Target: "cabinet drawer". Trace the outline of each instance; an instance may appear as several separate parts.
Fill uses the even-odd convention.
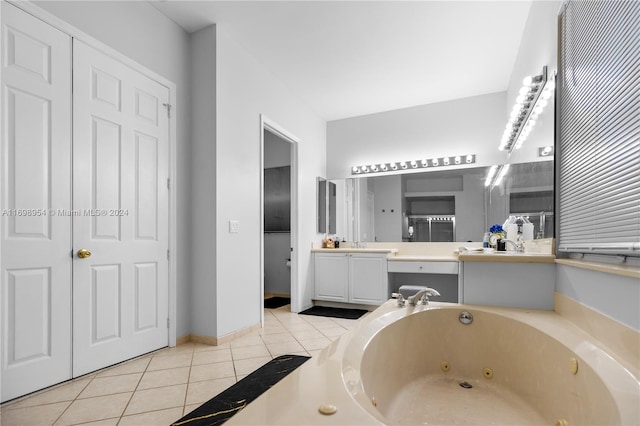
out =
[[[414,261],[388,261],[388,272],[416,273],[435,274],[458,274],[459,266],[458,262],[436,262]]]

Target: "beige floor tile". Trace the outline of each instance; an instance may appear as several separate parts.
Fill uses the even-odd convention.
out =
[[[331,327],[327,328],[322,328],[318,330],[324,335],[332,340],[335,340],[335,338],[339,337],[346,333],[347,331],[345,328],[341,327]]]
[[[147,371],[151,371],[158,370],[176,368],[190,366],[191,364],[193,353],[189,352],[190,353],[184,353],[173,355],[167,356],[153,357],[147,368]]]
[[[287,332],[283,333],[264,335],[263,338],[265,344],[282,343],[291,342],[295,342],[296,340],[291,333]]]
[[[129,361],[107,369],[98,373],[96,377],[103,377],[144,372],[148,366],[151,359],[151,357],[145,357]]]
[[[261,336],[256,332],[241,337],[230,342],[231,349],[240,347],[249,346],[262,345],[263,343]]]
[[[226,378],[190,383],[188,386],[186,401],[186,405],[197,404],[202,404],[220,393],[236,383],[235,377],[230,377]]]
[[[358,324],[358,320],[353,320],[347,319],[337,318],[333,320],[341,326],[345,327],[345,328],[349,329]]]
[[[69,425],[89,422],[113,418],[121,416],[131,397],[132,392],[76,400],[72,403],[60,418],[55,424],[58,425]]]
[[[202,404],[192,404],[190,405],[186,405],[184,408],[183,412],[183,416],[187,415],[188,414],[199,407]]]
[[[270,356],[270,354],[266,347],[264,343],[258,346],[250,346],[244,347],[232,348],[231,353],[232,351],[233,360],[237,360],[244,359],[261,357],[266,356]]]
[[[146,426],[169,425],[182,417],[183,407],[176,407],[167,409],[133,415],[123,416],[118,424],[120,426]]]
[[[149,371],[144,374],[137,388],[139,390],[175,385],[188,383],[190,371],[190,367],[179,367],[179,368],[163,370]]]
[[[71,403],[71,401],[60,402],[32,407],[27,407],[8,409],[3,407],[0,413],[0,424],[7,426],[10,425],[53,425],[58,418]]]
[[[304,352],[305,348],[297,341],[288,342],[268,344],[267,347],[271,355],[271,356],[275,357],[286,354],[290,354],[294,352]]]
[[[323,349],[331,343],[331,340],[325,337],[322,337],[317,339],[303,340],[299,340],[300,344],[304,347],[304,349],[308,351],[313,350],[319,350]]]
[[[72,381],[48,390],[46,390],[29,397],[4,406],[3,409],[10,409],[40,405],[66,401],[73,401],[91,381],[91,378],[84,378]]]
[[[194,346],[194,354],[198,352],[204,351],[219,350],[227,350],[231,347],[230,346],[228,342],[220,345],[209,345],[201,343],[195,343]]]
[[[173,347],[168,347],[160,350],[153,353],[153,357],[166,356],[172,356],[176,355],[189,354],[193,353],[196,344],[191,342]]]
[[[133,374],[121,375],[105,377],[94,378],[78,396],[80,399],[127,392],[133,392],[136,388],[142,376],[142,373],[135,373]]]
[[[113,418],[100,420],[93,422],[82,423],[82,426],[116,426],[120,420],[120,417],[115,417]]]
[[[235,360],[234,362],[236,374],[241,375],[246,375],[254,371],[262,366],[268,362],[272,359],[269,355],[268,357],[250,358],[251,359]]]
[[[299,331],[295,330],[291,331],[292,335],[298,340],[310,340],[314,339],[325,338],[325,336],[317,330],[313,329],[315,330],[303,331]]]
[[[231,349],[224,349],[222,350],[218,350],[202,351],[194,353],[192,365],[197,365],[228,361],[232,360]]]
[[[229,361],[224,362],[199,365],[191,367],[189,382],[193,382],[200,381],[218,379],[228,377],[235,377],[235,371],[233,366],[233,362]]]
[[[283,326],[268,326],[270,327],[266,327],[263,329],[259,330],[259,334],[264,338],[266,336],[276,334],[288,333],[289,331],[288,329]]]
[[[125,416],[135,414],[160,410],[177,407],[183,407],[187,388],[187,383],[180,385],[172,386],[136,391],[128,405],[124,414]]]

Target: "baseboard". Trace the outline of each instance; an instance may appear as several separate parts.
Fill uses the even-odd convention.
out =
[[[270,298],[273,297],[282,297],[289,298],[292,296],[288,293],[281,293],[269,292],[265,292],[264,295],[264,299]]]
[[[260,324],[256,324],[247,328],[233,332],[221,337],[207,336],[206,335],[190,334],[188,336],[188,340],[183,342],[184,343],[191,342],[196,343],[200,343],[208,345],[217,346],[230,342],[238,338],[248,334],[260,328]]]

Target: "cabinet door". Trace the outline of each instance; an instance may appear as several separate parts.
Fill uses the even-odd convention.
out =
[[[320,300],[343,302],[348,302],[348,297],[349,259],[348,254],[333,254],[315,253],[315,299]]]
[[[376,255],[362,255],[351,254],[350,261],[349,300],[351,303],[374,304],[382,304],[387,298],[388,277],[387,276],[387,263],[386,256]]]

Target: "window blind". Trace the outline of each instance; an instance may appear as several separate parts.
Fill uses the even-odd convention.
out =
[[[568,1],[563,6],[559,19],[558,119],[559,170],[558,231],[557,251],[640,256],[640,1]]]

